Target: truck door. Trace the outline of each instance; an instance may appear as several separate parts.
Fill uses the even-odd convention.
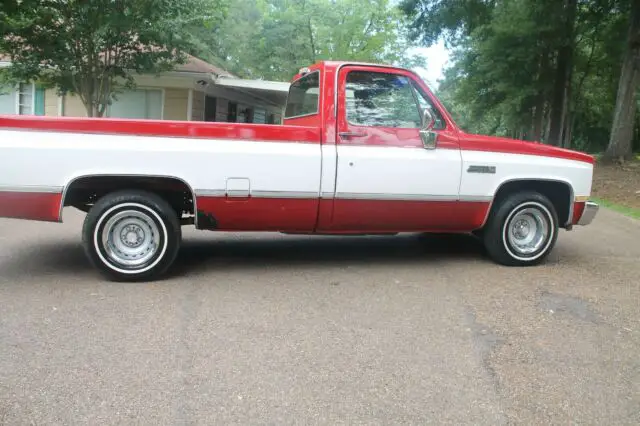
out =
[[[461,211],[458,198],[461,175],[461,158],[456,131],[447,123],[427,92],[408,71],[380,67],[353,65],[341,68],[338,75],[337,142],[337,157],[336,184],[333,207],[332,228],[337,231],[359,231],[366,232],[446,230],[466,225],[456,220]],[[431,108],[437,120],[433,129],[436,142],[434,146],[425,145],[420,135],[422,124],[422,109]]]

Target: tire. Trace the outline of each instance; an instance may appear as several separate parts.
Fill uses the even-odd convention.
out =
[[[181,241],[181,227],[176,213],[167,201],[153,193],[137,190],[125,190],[111,193],[98,200],[88,213],[83,224],[82,236],[85,253],[93,265],[107,278],[114,281],[148,281],[156,279],[165,273],[173,263],[178,253]]]
[[[541,263],[553,249],[557,240],[559,228],[557,213],[553,205],[547,197],[535,191],[525,191],[508,195],[499,205],[495,206],[481,235],[486,249],[490,257],[497,263],[508,266],[533,266]]]

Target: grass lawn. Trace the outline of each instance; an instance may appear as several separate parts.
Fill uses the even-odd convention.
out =
[[[610,208],[632,217],[640,219],[640,157],[635,161],[626,163],[622,166],[618,165],[608,165],[596,164],[594,172],[594,178],[592,194],[592,198],[603,206]]]

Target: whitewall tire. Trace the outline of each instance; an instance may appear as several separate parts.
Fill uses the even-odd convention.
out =
[[[86,216],[83,228],[83,240],[85,251],[94,266],[108,278],[118,281],[138,281],[155,279],[165,273],[177,256],[181,240],[181,229],[177,214],[165,200],[152,193],[135,190],[113,192],[103,197],[94,205]]]
[[[493,208],[488,221],[482,233],[484,244],[491,258],[498,263],[509,266],[525,266],[538,264],[544,260],[553,249],[557,240],[559,228],[557,213],[555,208],[548,198],[541,194],[533,191],[526,191],[518,193],[514,193],[504,198],[498,205]]]

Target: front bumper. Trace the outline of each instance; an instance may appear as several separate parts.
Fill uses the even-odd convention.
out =
[[[577,223],[577,225],[583,226],[588,225],[593,221],[599,210],[599,206],[596,202],[587,201],[581,216]]]

